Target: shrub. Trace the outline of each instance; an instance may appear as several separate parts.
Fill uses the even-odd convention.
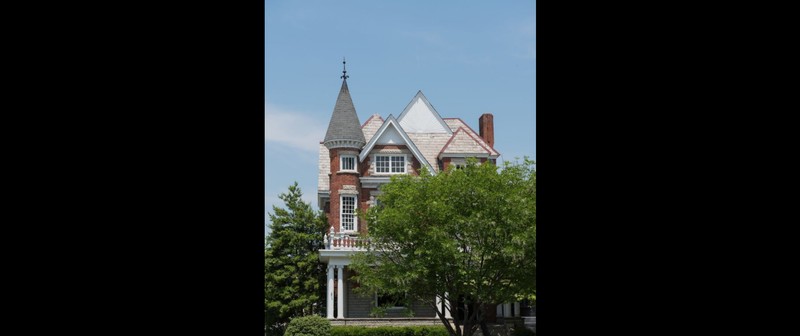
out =
[[[389,326],[379,327],[349,326],[336,326],[331,329],[331,336],[449,336],[447,330],[442,326],[429,326],[387,327]]]
[[[369,315],[371,317],[376,317],[381,318],[385,316],[387,312],[387,311],[386,307],[381,307],[383,306],[379,307],[373,307]]]
[[[535,332],[527,328],[523,327],[516,327],[513,331],[512,336],[536,336]]]
[[[442,326],[433,327],[433,326],[429,327],[412,327],[414,330],[414,336],[450,336],[446,329]]]
[[[331,335],[331,326],[328,320],[319,316],[305,316],[292,319],[287,326],[284,336],[327,336]]]

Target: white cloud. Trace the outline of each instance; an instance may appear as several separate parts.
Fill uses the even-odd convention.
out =
[[[265,108],[266,110],[265,125],[265,140],[269,143],[276,143],[290,147],[299,150],[313,153],[317,153],[319,149],[319,142],[324,138],[326,130],[325,121],[321,121],[299,112],[290,110],[267,103]]]

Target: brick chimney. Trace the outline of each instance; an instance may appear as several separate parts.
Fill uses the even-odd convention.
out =
[[[493,116],[491,113],[486,113],[481,115],[479,119],[479,134],[489,146],[494,147],[494,139]]]

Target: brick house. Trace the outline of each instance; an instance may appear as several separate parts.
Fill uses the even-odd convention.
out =
[[[319,251],[321,260],[327,264],[327,317],[332,320],[368,318],[372,309],[378,305],[391,304],[390,298],[383,298],[377,292],[372,297],[353,293],[354,283],[350,281],[350,256],[361,249],[359,234],[368,232],[367,223],[353,214],[355,209],[364,209],[373,205],[381,185],[389,182],[392,175],[399,174],[417,175],[422,166],[437,174],[452,165],[464,165],[469,157],[477,158],[480,162],[495,161],[500,155],[494,148],[493,114],[483,114],[478,120],[479,133],[459,118],[443,118],[420,90],[397,117],[390,114],[386,119],[375,113],[361,125],[349,92],[345,70],[341,88],[323,141],[319,145],[318,203],[326,213],[330,227],[325,239],[326,248]],[[384,317],[401,317],[409,308],[416,318],[429,318],[435,323],[436,313],[429,303],[413,302],[407,307],[389,307]],[[497,305],[497,316],[519,316],[520,308],[517,304]],[[440,298],[432,298],[440,309],[444,304]]]

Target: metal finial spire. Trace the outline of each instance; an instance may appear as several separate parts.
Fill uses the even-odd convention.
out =
[[[340,78],[346,79],[350,77],[349,76],[345,74],[347,73],[346,68],[346,62],[344,56],[343,59],[343,74]]]

